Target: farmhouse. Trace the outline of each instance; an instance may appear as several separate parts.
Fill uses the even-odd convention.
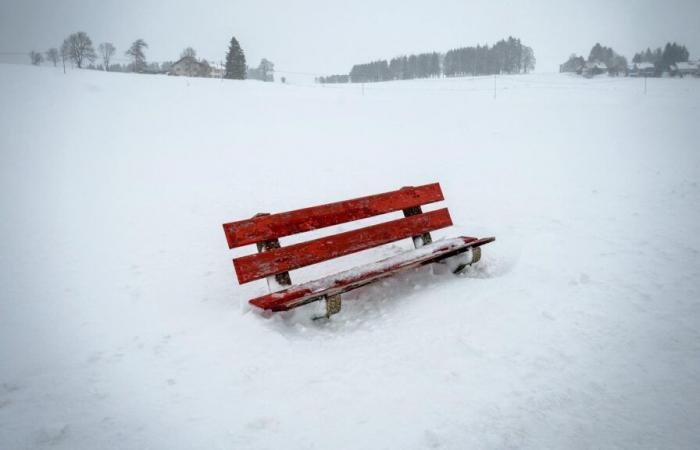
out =
[[[670,73],[674,76],[678,76],[682,77],[688,75],[700,76],[700,63],[688,61],[689,62],[678,62],[670,66],[669,69]]]
[[[215,63],[211,63],[210,66],[211,71],[210,72],[209,76],[213,78],[223,78],[225,73],[225,69],[224,66]]]
[[[635,63],[630,67],[629,75],[633,77],[656,77],[656,68],[653,63],[645,62]]]
[[[608,72],[608,67],[606,63],[597,61],[595,62],[586,62],[583,68],[583,72],[584,76],[591,77],[597,75],[603,74]]]
[[[208,77],[211,72],[210,66],[205,62],[199,62],[194,57],[186,56],[173,63],[168,73],[169,75],[195,77]]]
[[[573,55],[566,62],[560,65],[560,73],[564,73],[569,72],[574,73],[581,74],[585,65],[585,59],[582,57],[577,57]]]

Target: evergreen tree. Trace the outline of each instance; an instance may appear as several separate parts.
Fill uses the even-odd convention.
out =
[[[354,83],[375,82],[391,80],[392,77],[389,65],[386,60],[380,60],[369,63],[356,65],[354,65],[350,73],[350,80]]]
[[[667,43],[664,49],[661,59],[665,67],[665,68],[678,62],[683,62],[688,61],[689,53],[685,46],[679,45],[674,42],[672,43]]]
[[[235,37],[232,37],[230,42],[229,49],[226,56],[225,73],[224,78],[231,79],[245,79],[246,73],[246,62],[244,53]]]
[[[588,60],[590,62],[603,62],[609,67],[613,64],[613,59],[616,55],[612,48],[609,48],[601,45],[600,43],[596,43],[594,47],[591,50]]]
[[[395,57],[390,60],[389,65],[390,76],[392,80],[399,80],[403,79],[403,77],[405,66],[405,62],[406,58],[404,55],[399,57]]]

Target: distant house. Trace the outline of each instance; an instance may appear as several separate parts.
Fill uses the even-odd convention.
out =
[[[608,73],[608,66],[603,62],[595,61],[593,62],[588,62],[584,64],[583,71],[583,75],[587,77],[591,77],[597,75]]]
[[[194,77],[209,77],[211,72],[211,67],[205,62],[199,62],[193,57],[189,56],[185,56],[171,65],[168,75]]]
[[[647,62],[643,62],[641,63],[635,63],[631,65],[629,69],[629,73],[631,77],[656,77],[656,67],[653,63]]]
[[[582,57],[577,57],[573,54],[566,62],[560,65],[560,73],[574,73],[581,74],[585,65],[585,59]]]
[[[213,78],[223,78],[225,73],[225,68],[218,64],[213,64],[215,63],[209,65],[211,70],[209,76]]]
[[[682,77],[687,75],[700,76],[700,64],[697,62],[693,62],[690,61],[686,62],[678,62],[670,66],[669,70],[672,76],[678,76]]]

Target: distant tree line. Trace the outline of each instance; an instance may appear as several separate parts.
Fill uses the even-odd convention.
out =
[[[388,61],[384,60],[379,60],[368,63],[354,65],[348,75],[335,75],[315,78],[318,83],[342,83],[351,82],[356,83],[438,77],[445,76],[450,77],[470,75],[485,75],[505,73],[526,73],[534,69],[536,61],[533,50],[529,47],[522,44],[519,38],[510,37],[506,40],[501,40],[492,46],[465,47],[450,50],[445,54],[435,52],[397,56]]]
[[[402,80],[420,78],[440,77],[441,73],[441,55],[435,51],[431,53],[424,53],[416,55],[403,56],[392,58],[389,63],[389,69],[390,79],[395,80]]]
[[[520,39],[510,37],[506,40],[501,40],[491,47],[487,45],[461,48],[448,51],[445,56],[443,69],[445,76],[486,75],[505,73],[509,74],[526,73],[534,69],[536,61],[533,50],[529,47],[522,44]]]
[[[364,82],[375,82],[389,80],[391,79],[389,68],[389,66],[386,60],[381,60],[363,64],[353,65],[349,75],[350,79],[353,83]]]
[[[80,31],[66,37],[59,48],[54,47],[47,50],[44,54],[34,51],[29,52],[30,62],[35,65],[39,65],[45,60],[51,62],[55,67],[61,62],[65,73],[66,61],[78,68],[100,68],[104,70],[109,70],[113,68],[120,71],[128,71],[141,72],[147,69],[144,51],[148,46],[143,39],[137,39],[125,54],[133,61],[128,66],[112,65],[111,61],[116,51],[115,46],[107,41],[98,45],[99,55],[87,33]],[[99,56],[102,60],[102,64],[94,65]]]
[[[596,43],[592,48],[587,59],[573,53],[566,62],[560,65],[560,72],[575,72],[581,74],[592,74],[603,73],[603,66],[609,75],[628,75],[630,68],[627,59],[615,52],[612,48]],[[689,58],[689,53],[686,47],[675,43],[666,43],[664,48],[658,48],[654,50],[649,49],[636,53],[632,59],[633,64],[649,63],[654,65],[651,75],[659,76],[665,71],[669,71],[673,65],[679,62],[687,62]]]
[[[162,62],[148,62],[141,68],[141,72],[135,72],[132,65],[129,63],[122,64],[118,63],[111,63],[107,66],[103,63],[90,63],[83,66],[83,69],[92,70],[106,71],[120,73],[132,73],[155,74],[164,74],[168,73],[173,63],[172,61],[166,61]]]
[[[644,51],[639,52],[635,54],[632,60],[635,63],[650,63],[655,65],[657,71],[662,72],[669,69],[669,67],[679,62],[688,62],[690,54],[685,45],[680,45],[675,42],[672,43],[668,42],[663,49],[658,48],[653,51],[649,48]]]
[[[327,83],[349,83],[350,79],[349,75],[345,74],[338,74],[318,77],[314,80],[318,83],[326,84]]]
[[[56,66],[61,62],[65,73],[67,62],[79,69],[88,69],[121,72],[152,73],[168,73],[175,63],[168,61],[160,63],[147,61],[145,53],[149,46],[144,39],[136,39],[124,53],[130,62],[126,64],[112,63],[117,48],[110,42],[100,43],[96,50],[90,37],[83,30],[69,35],[59,48],[51,48],[43,54],[34,50],[28,54],[32,65],[39,65],[46,60]],[[226,62],[222,77],[233,79],[245,79],[248,71],[255,78],[269,81],[273,80],[274,64],[264,58],[257,68],[249,69],[246,64],[245,55],[236,38],[232,36],[226,56]],[[190,58],[198,64],[210,69],[209,63],[205,60],[196,61],[196,52],[192,47],[188,47],[180,54],[180,60]],[[96,62],[100,58],[102,63]]]

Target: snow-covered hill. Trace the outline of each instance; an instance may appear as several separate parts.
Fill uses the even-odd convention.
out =
[[[588,80],[558,74],[499,77],[494,100],[492,78],[429,80],[365,85],[311,86],[131,75],[0,65],[0,287],[0,448],[163,449],[692,448],[700,443],[700,363],[700,79],[653,79],[644,95],[643,80],[606,77]],[[264,281],[237,286],[230,259],[253,248],[229,252],[220,224],[264,211],[276,212],[436,181],[441,182],[455,225],[433,236],[496,235],[498,240],[485,248],[482,264],[459,278],[422,269],[346,295],[342,313],[325,323],[308,321],[309,311],[266,319],[248,309],[247,299],[266,292]],[[291,274],[297,282],[411,247],[409,240]]]

